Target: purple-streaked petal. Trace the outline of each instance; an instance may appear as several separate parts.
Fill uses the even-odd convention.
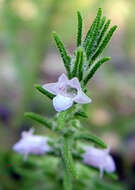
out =
[[[76,90],[81,90],[80,82],[79,82],[78,78],[75,77],[69,81],[69,85],[73,86],[71,87],[78,89]]]
[[[73,103],[73,100],[71,98],[59,95],[58,95],[54,98],[53,99],[53,104],[56,111],[60,112],[65,110],[71,107]]]
[[[92,101],[87,95],[86,96],[84,92],[80,91],[79,91],[78,95],[75,96],[74,99],[75,102],[81,104],[86,104],[91,102]]]
[[[49,83],[42,86],[42,87],[49,92],[55,95],[57,95],[57,91],[58,87],[57,83]]]
[[[59,84],[60,83],[64,83],[68,82],[68,80],[67,76],[63,73],[63,75],[62,73],[58,79]]]

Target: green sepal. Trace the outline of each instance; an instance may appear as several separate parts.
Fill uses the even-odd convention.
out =
[[[62,59],[67,72],[68,76],[70,76],[70,63],[71,59],[66,50],[63,43],[59,37],[56,33],[57,32],[53,32],[53,37],[56,43],[58,49],[60,53]]]
[[[63,141],[62,154],[63,159],[65,164],[66,169],[70,172],[73,177],[77,178],[77,173],[75,167],[75,165],[73,161],[71,150],[71,139],[68,137],[64,137]]]
[[[52,100],[52,99],[56,96],[52,94],[47,91],[40,85],[37,84],[33,86],[40,92],[45,95]]]
[[[99,67],[104,63],[110,60],[112,58],[108,57],[105,57],[101,59],[96,63],[95,64],[92,68],[89,73],[85,78],[84,81],[84,85],[88,84],[87,83],[93,76]]]
[[[96,136],[92,134],[78,133],[80,134],[76,134],[74,138],[77,140],[81,140],[79,139],[83,140],[90,141],[94,143],[98,146],[102,148],[107,148],[107,146],[101,139]]]
[[[77,12],[78,21],[78,25],[77,38],[77,47],[81,45],[82,39],[82,17],[80,12],[78,10]]]
[[[105,47],[106,47],[112,36],[117,27],[116,25],[112,27],[106,35],[104,39],[96,52],[92,57],[91,60],[94,61],[103,51]]]
[[[51,122],[46,118],[38,114],[36,114],[32,112],[26,112],[24,115],[27,117],[32,119],[36,121],[41,124],[50,129],[53,129],[54,128]]]

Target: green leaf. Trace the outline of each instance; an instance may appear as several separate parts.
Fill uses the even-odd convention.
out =
[[[80,51],[79,55],[80,53],[79,58],[79,73],[78,71],[79,77],[78,75],[79,79],[80,82],[83,78],[83,51],[84,50],[80,49]]]
[[[76,77],[77,75],[78,68],[80,56],[79,50],[78,52],[77,50],[75,60],[72,72],[72,77]]]
[[[106,20],[106,16],[103,16],[100,22],[99,29],[100,31],[102,29],[104,24]]]
[[[90,57],[94,54],[96,50],[100,43],[101,37],[102,36],[105,34],[101,32],[104,31],[102,29],[104,25],[106,19],[105,15],[101,20],[99,25],[98,30],[95,41],[93,45],[90,53]],[[101,35],[101,33],[102,33],[102,34]]]
[[[53,32],[53,37],[56,43],[57,47],[58,48],[60,53],[65,67],[68,74],[69,76],[70,74],[70,61],[71,59],[66,50],[63,43],[60,39],[58,35],[57,36],[56,32]]]
[[[70,173],[71,173],[73,177],[77,178],[77,175],[74,162],[73,161],[71,150],[71,141],[69,140],[72,140],[68,137],[64,137],[63,147],[62,150],[62,154],[65,165],[65,166]]]
[[[72,73],[72,77],[78,77],[80,81],[82,80],[83,76],[83,67],[82,69],[83,65],[83,49],[80,47],[77,49],[75,61]]]
[[[103,148],[107,148],[107,146],[101,139],[96,136],[92,134],[87,134],[83,133],[85,134],[81,133],[76,135],[75,134],[75,139],[79,140],[77,139],[81,140],[79,139],[90,141],[94,143],[100,147]]]
[[[41,124],[50,129],[54,128],[53,127],[51,123],[48,119],[44,117],[39,115],[40,114],[36,114],[32,112],[26,112],[24,115],[27,117],[32,119],[36,121]]]
[[[108,20],[104,26],[98,39],[97,45],[98,43],[99,45],[102,40],[105,34],[109,27],[111,20]]]
[[[77,111],[79,112],[75,112],[75,116],[80,116],[84,118],[88,118],[88,116],[85,112],[81,111]]]
[[[92,25],[90,26],[90,29],[88,31],[82,47],[83,46],[86,50],[89,43],[93,34],[93,29],[94,29],[97,22],[97,15],[96,15],[96,17],[93,22]],[[99,11],[98,11],[99,12]],[[97,14],[98,14],[98,13]]]
[[[77,12],[78,21],[78,25],[77,38],[77,47],[81,45],[82,37],[82,17],[80,12],[78,10]]]
[[[95,26],[94,26],[91,37],[90,42],[89,40],[88,44],[86,48],[86,54],[88,59],[90,56],[90,54],[92,50],[92,48],[96,39],[96,37],[97,37],[100,24],[101,14],[102,14],[102,10],[103,9],[99,8],[96,18]]]
[[[92,68],[89,73],[84,80],[84,85],[88,84],[87,83],[93,76],[99,67],[104,63],[110,60],[112,58],[108,57],[105,57],[101,59],[96,63],[95,64]]]
[[[52,100],[52,99],[56,96],[47,91],[40,85],[34,85],[35,88],[40,92],[45,95]]]
[[[106,47],[112,36],[117,27],[118,26],[113,26],[109,31],[105,37],[103,41],[94,55],[93,54],[92,61],[93,61],[102,53],[105,47]]]

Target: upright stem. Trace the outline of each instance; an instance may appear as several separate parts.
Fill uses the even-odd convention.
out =
[[[64,172],[63,185],[64,188],[62,189],[67,190],[72,190],[72,181],[71,176],[69,172],[65,166],[64,167]],[[63,165],[64,165],[64,164],[63,163]]]

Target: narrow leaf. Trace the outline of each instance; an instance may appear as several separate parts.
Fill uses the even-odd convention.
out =
[[[65,67],[67,71],[68,75],[70,75],[70,58],[65,48],[63,43],[60,39],[58,35],[57,36],[56,32],[53,32],[53,37],[55,41],[60,53]]]
[[[110,59],[110,57],[105,57],[101,59],[96,63],[95,64],[92,69],[91,69],[89,73],[84,80],[84,85],[88,84],[87,83],[93,76],[99,67],[105,62],[109,61]]]
[[[105,35],[102,33],[104,26],[103,28],[106,19],[105,15],[101,20],[99,25],[98,30],[95,41],[91,49],[89,57],[90,56],[91,57],[95,52],[100,43],[101,37],[101,36]]]
[[[47,91],[40,85],[34,85],[35,88],[40,92],[48,97],[48,98],[52,99],[56,96],[52,94]]]
[[[99,29],[100,31],[102,29],[104,24],[106,20],[106,16],[103,16],[100,22]]]
[[[96,21],[94,29],[93,29],[90,41],[89,40],[88,44],[86,48],[86,52],[88,58],[89,57],[93,46],[95,41],[98,34],[98,31],[101,17],[102,11],[103,10],[99,9],[96,17]]]
[[[77,50],[76,55],[75,61],[72,73],[72,77],[76,77],[74,76],[79,77],[79,80],[82,80],[83,74],[83,68],[82,70],[83,62],[83,50],[80,46]]]
[[[88,31],[85,39],[83,45],[85,49],[87,48],[88,44],[90,41],[93,34],[93,31],[96,25],[97,21],[97,16],[99,12],[99,9],[95,19],[94,20],[89,30]],[[101,10],[101,9],[100,8],[100,10]]]
[[[106,47],[112,36],[117,27],[118,26],[113,26],[109,31],[103,41],[94,55],[93,54],[92,61],[93,61],[102,53],[105,47]]]
[[[87,134],[79,133],[81,134],[77,134],[75,137],[75,139],[78,139],[76,140],[80,139],[90,141],[94,143],[102,148],[107,148],[107,146],[101,139],[96,136],[92,134]]]
[[[48,119],[43,117],[44,116],[39,116],[41,115],[37,114],[30,112],[26,112],[24,115],[27,117],[32,119],[36,121],[41,124],[50,129],[54,128],[53,127],[51,123]]]
[[[88,118],[88,116],[85,112],[81,111],[77,111],[79,112],[75,112],[75,116],[80,116],[84,118]]]
[[[80,82],[83,78],[83,52],[81,48],[80,50],[80,51],[79,55],[80,53],[79,58],[80,56],[79,61],[79,73],[78,71],[79,75],[78,78],[79,76],[79,80]]]
[[[111,20],[108,20],[104,26],[102,31],[98,39],[97,45],[98,43],[99,45],[102,40],[104,36],[104,35],[109,27]]]
[[[78,21],[78,25],[77,38],[77,47],[81,45],[82,37],[82,17],[80,12],[78,10],[77,12]]]
[[[76,53],[75,60],[72,72],[72,77],[73,77],[77,76],[77,72],[79,63],[80,56],[79,58],[80,54],[78,50]]]
[[[64,160],[65,165],[67,169],[72,175],[73,177],[77,178],[77,175],[74,162],[73,161],[71,150],[71,145],[70,138],[68,137],[64,137],[64,142],[62,151],[62,155]]]

